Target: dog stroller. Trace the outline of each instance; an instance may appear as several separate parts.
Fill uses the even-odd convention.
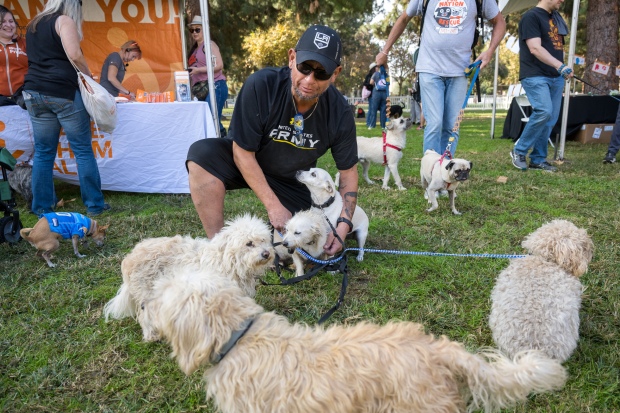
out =
[[[2,173],[2,179],[0,182],[0,212],[3,212],[3,216],[0,219],[0,243],[5,242],[12,244],[19,242],[21,240],[20,231],[22,228],[22,224],[19,218],[19,212],[16,208],[16,204],[12,189],[9,184],[8,179],[7,170],[12,171],[16,164],[16,160],[6,148],[2,147],[0,150],[0,166]]]

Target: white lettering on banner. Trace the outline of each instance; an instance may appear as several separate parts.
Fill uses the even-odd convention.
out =
[[[180,16],[175,11],[175,0],[83,0],[84,14],[84,20],[88,22],[131,23],[153,23],[157,22],[167,24],[174,24],[174,20]],[[45,0],[5,0],[3,5],[12,11],[17,20],[23,25],[44,9]]]

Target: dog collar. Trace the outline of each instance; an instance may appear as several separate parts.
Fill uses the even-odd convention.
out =
[[[312,207],[318,208],[319,209],[323,209],[329,207],[335,200],[335,196],[331,196],[326,202],[320,205],[318,205],[312,201]]]
[[[219,352],[212,356],[210,361],[212,364],[216,364],[220,362],[243,336],[244,336],[254,322],[255,318],[251,318],[244,321],[238,330],[233,331],[228,341],[224,344]]]

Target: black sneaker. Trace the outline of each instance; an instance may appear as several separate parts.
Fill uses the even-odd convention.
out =
[[[530,163],[529,166],[530,169],[537,169],[546,171],[551,172],[556,172],[558,168],[550,164],[546,161],[544,161],[539,164],[536,164]]]
[[[607,153],[603,161],[603,163],[609,164],[613,163],[617,162],[616,161],[615,155],[614,154],[613,156],[611,152],[607,152]]]
[[[512,164],[518,169],[523,170],[527,170],[527,166],[526,157],[527,156],[518,154],[513,150],[510,151],[510,155],[512,159]]]
[[[111,207],[108,203],[104,203],[102,210],[98,212],[89,212],[86,214],[90,217],[98,216],[105,212],[110,210],[111,208]]]

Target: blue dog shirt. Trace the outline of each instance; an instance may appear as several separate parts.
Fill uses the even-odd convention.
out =
[[[71,238],[75,235],[82,239],[88,232],[91,225],[91,219],[79,213],[57,212],[55,213],[50,213],[44,214],[41,216],[47,219],[51,231],[60,234],[65,239]]]

